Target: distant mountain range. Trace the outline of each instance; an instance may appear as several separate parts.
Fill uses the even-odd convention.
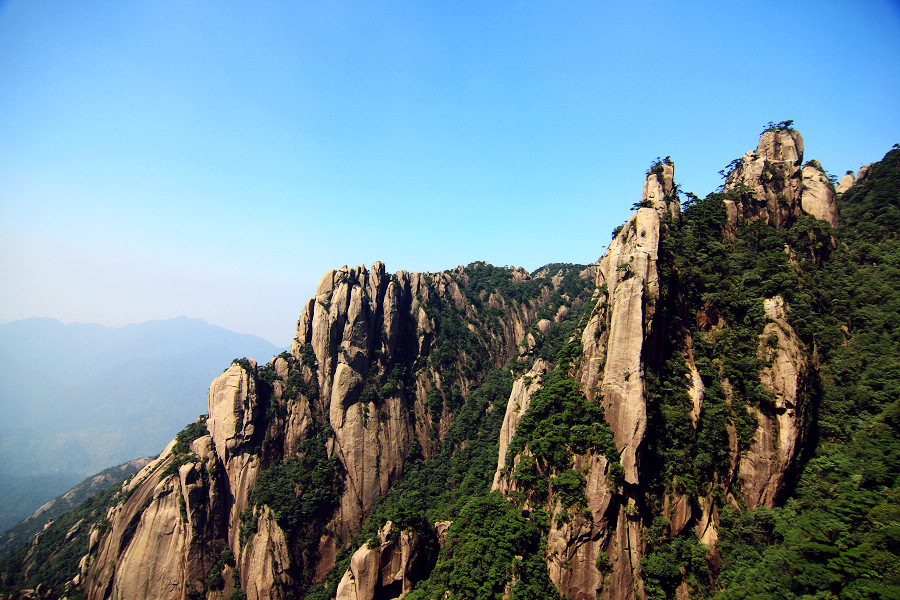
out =
[[[133,475],[152,460],[148,457],[134,459],[121,465],[114,466],[87,478],[75,487],[45,503],[32,514],[0,535],[0,556],[4,556],[13,550],[31,542],[34,535],[41,531],[45,525],[56,517],[73,509],[85,500]],[[32,483],[32,495],[36,495],[40,488]]]
[[[477,262],[438,273],[388,272],[383,263],[328,271],[302,309],[292,348],[272,361],[236,360],[210,384],[207,408],[195,404],[161,408],[176,393],[168,388],[135,406],[127,385],[111,374],[81,416],[72,405],[50,423],[70,418],[82,434],[102,417],[124,429],[130,421],[109,416],[128,397],[127,418],[150,423],[183,409],[183,422],[205,411],[125,485],[112,485],[64,514],[0,560],[0,599],[157,600],[161,598],[355,600],[443,598],[593,600],[796,598],[900,598],[900,144],[875,163],[834,181],[816,160],[804,161],[804,140],[789,121],[767,124],[755,148],[730,164],[721,191],[681,201],[671,158],[652,161],[632,217],[614,230],[605,254],[594,265],[552,264],[533,272]],[[144,376],[134,390],[167,380],[199,358],[151,362],[147,340],[126,351]],[[55,348],[28,365],[37,373],[54,372]],[[4,537],[21,544],[32,532],[19,528]],[[72,434],[58,443],[91,445]],[[589,214],[569,214],[551,227]]]
[[[47,501],[93,473],[137,457],[157,454],[180,429],[206,411],[208,385],[234,358],[248,356],[264,362],[282,350],[255,335],[236,333],[198,319],[181,317],[118,327],[79,323],[65,324],[50,318],[31,318],[0,326],[0,413],[3,426],[0,445],[0,532],[23,518]]]

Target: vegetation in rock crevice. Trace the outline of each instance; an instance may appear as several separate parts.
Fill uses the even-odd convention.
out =
[[[289,542],[295,595],[317,600],[332,598],[355,550],[374,544],[386,521],[413,533],[424,560],[409,598],[558,598],[547,569],[549,532],[569,513],[584,512],[586,478],[577,456],[605,456],[611,510],[639,527],[643,557],[633,564],[648,598],[732,598],[845,599],[900,597],[900,235],[900,148],[890,152],[838,200],[840,227],[802,215],[780,228],[758,219],[728,224],[724,200],[740,201],[753,191],[740,185],[701,199],[689,194],[680,219],[663,217],[658,257],[659,288],[643,349],[644,379],[647,416],[646,437],[640,450],[640,483],[628,485],[602,406],[587,398],[572,375],[582,355],[580,335],[595,308],[609,309],[608,288],[594,289],[595,278],[580,265],[551,264],[532,273],[475,262],[457,271],[426,276],[419,298],[406,297],[406,308],[417,302],[429,323],[417,332],[419,315],[404,315],[395,354],[388,357],[383,337],[370,342],[357,401],[376,407],[364,425],[370,428],[388,399],[404,396],[410,446],[387,492],[372,507],[353,540],[340,540],[335,563],[322,586],[313,583],[319,541],[331,531],[346,475],[337,453],[327,453],[334,436],[319,390],[318,367],[312,344],[302,344],[296,359],[286,353],[287,375],[268,364],[254,370],[247,359],[235,361],[256,380],[259,414],[253,439],[241,449],[264,464],[236,533],[217,532],[202,584],[215,593],[227,588],[223,573],[237,574],[237,562],[223,541],[236,535],[243,550],[252,540],[266,506]],[[778,349],[778,336],[766,337],[765,300],[781,296],[786,320],[776,326],[798,346],[805,367],[795,404],[801,447],[774,507],[748,507],[741,494],[741,457],[754,450],[758,414],[775,418],[784,410],[759,379]],[[0,593],[41,585],[61,595],[76,572],[92,527],[105,531],[107,509],[126,497],[111,487],[62,517],[40,534],[32,548],[22,548],[0,562]],[[513,491],[506,496],[490,490],[499,452],[499,436],[513,382],[539,358],[550,363],[510,443],[502,476]],[[310,420],[294,453],[284,457],[284,423],[292,405],[308,400]],[[202,419],[179,433],[165,476],[194,460],[189,444],[208,432]],[[704,510],[718,535],[715,550],[700,544],[696,528]],[[595,562],[602,576],[623,571],[607,545]],[[695,368],[704,387],[699,412],[689,393]],[[688,506],[676,532],[671,504],[678,498]],[[443,546],[439,546],[434,523],[451,520]],[[785,173],[769,163],[763,177],[773,184]],[[351,359],[353,349],[335,345],[334,361]],[[770,123],[765,131],[790,131],[792,122]],[[665,161],[656,161],[649,171],[661,176]],[[605,537],[613,523],[597,524]],[[375,332],[385,325],[373,316]]]

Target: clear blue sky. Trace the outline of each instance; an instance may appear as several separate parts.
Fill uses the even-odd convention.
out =
[[[806,154],[837,175],[879,159],[900,139],[900,5],[895,1],[719,3],[619,2],[254,2],[9,0],[0,7],[0,323],[32,316],[115,325],[186,315],[288,345],[302,305],[326,269],[383,261],[389,270],[437,271],[478,260],[536,268],[548,262],[593,262],[603,253],[612,229],[628,217],[652,158],[670,155],[683,189],[704,196],[720,184],[718,170],[754,146],[766,122],[793,119],[806,140]]]

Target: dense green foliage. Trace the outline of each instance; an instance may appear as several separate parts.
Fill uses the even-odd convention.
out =
[[[660,269],[663,282],[658,320],[666,327],[659,363],[650,365],[647,372],[649,452],[658,471],[648,473],[661,493],[666,488],[693,495],[704,494],[727,477],[730,468],[728,425],[734,425],[744,450],[755,432],[756,423],[746,407],[768,406],[770,394],[758,379],[764,360],[756,354],[764,324],[763,299],[781,294],[790,302],[794,298],[799,270],[783,248],[812,231],[826,237],[828,233],[811,227],[805,218],[789,230],[779,229],[760,222],[740,226],[732,238],[724,236],[725,218],[722,194],[712,194],[704,200],[694,199],[686,203],[680,228],[669,224],[660,244]],[[688,371],[682,341],[687,336],[692,340],[694,360],[705,386],[703,410],[695,430],[689,417],[692,405],[684,387]],[[732,402],[727,400],[726,387],[732,391]]]
[[[542,388],[532,395],[529,407],[521,419],[508,449],[507,464],[512,466],[514,457],[527,448],[531,454],[523,457],[513,474],[513,479],[525,489],[545,496],[553,488],[562,493],[564,506],[578,505],[585,506],[583,476],[572,468],[573,455],[594,451],[605,455],[610,464],[608,476],[614,481],[624,475],[610,428],[605,422],[602,407],[585,399],[578,383],[567,375],[568,362],[564,363],[543,377]],[[551,469],[558,474],[550,478]]]
[[[756,510],[742,513],[729,508],[723,513],[720,544],[724,566],[716,584],[723,589],[720,598],[900,598],[900,442],[900,402],[895,402],[870,425],[859,429],[846,444],[825,444],[807,465],[796,492],[782,508]]]
[[[259,475],[256,486],[250,496],[250,503],[259,506],[266,505],[272,510],[276,521],[291,543],[298,545],[304,564],[309,564],[325,525],[337,506],[342,483],[341,466],[337,456],[329,457],[325,447],[326,435],[320,434],[303,441],[300,445],[297,455],[270,466]],[[254,533],[258,515],[248,509],[241,516],[242,525],[241,534],[242,541],[250,534]]]
[[[39,534],[36,542],[29,546],[18,549],[0,561],[0,594],[26,588],[33,588],[40,584],[52,590],[61,591],[78,571],[78,563],[87,552],[89,530],[93,524],[98,524],[101,532],[109,525],[105,519],[107,510],[121,499],[120,486],[114,485],[87,499],[72,510],[62,515]],[[72,600],[84,598],[83,592],[77,591],[67,595]],[[25,565],[29,566],[26,579]]]
[[[423,600],[427,598],[480,599],[502,598],[509,581],[516,580],[510,591],[510,599],[559,598],[559,594],[549,579],[543,557],[546,544],[540,524],[517,509],[497,491],[474,498],[465,505],[451,526],[445,543],[432,574],[406,597],[411,600]]]
[[[712,581],[708,562],[691,535],[648,543],[648,555],[641,564],[649,597],[671,597],[685,576],[696,594],[728,598],[862,598],[899,597],[898,512],[898,437],[894,419],[900,388],[900,249],[900,151],[894,150],[870,170],[869,177],[839,199],[841,223],[837,231],[804,215],[783,229],[758,221],[725,233],[724,196],[739,202],[744,189],[687,201],[679,228],[672,225],[661,241],[660,265],[666,301],[659,304],[666,337],[659,360],[648,369],[648,456],[654,497],[674,491],[696,497],[711,493],[723,512],[720,533],[721,570]],[[773,415],[772,399],[757,377],[767,357],[756,354],[765,321],[761,300],[778,295],[786,300],[789,321],[818,368],[799,401],[811,424],[812,438],[800,457],[801,472],[787,484],[780,508],[749,511],[726,507],[723,484],[729,472],[727,426],[734,425],[744,450],[757,426],[745,408],[752,407]],[[693,342],[692,352],[706,388],[700,420],[695,430],[689,419],[691,403],[683,385],[688,371],[681,342],[687,334]],[[769,126],[769,130],[789,128],[789,121]],[[653,540],[655,522],[644,531]],[[731,402],[726,401],[726,381],[732,391]]]
[[[707,591],[712,573],[709,549],[701,544],[691,530],[673,538],[668,537],[668,522],[663,516],[657,516],[649,527],[644,530],[644,539],[646,555],[641,561],[642,576],[648,599],[675,597],[675,591],[682,581],[686,580],[693,590]],[[697,594],[692,591],[692,598]]]
[[[900,150],[894,150],[871,169],[867,179],[849,190],[839,201],[841,223],[834,252],[818,271],[811,272],[795,299],[800,309],[800,333],[819,351],[821,381],[815,397],[817,445],[794,490],[783,507],[742,513],[728,509],[723,515],[720,545],[724,566],[718,578],[722,598],[900,598],[900,358]]]
[[[206,422],[207,417],[205,415],[200,417],[197,421],[188,425],[180,432],[176,436],[176,443],[173,448],[172,453],[172,461],[162,473],[161,478],[176,474],[181,466],[190,462],[196,461],[197,457],[191,453],[190,446],[191,442],[203,436],[208,434]]]

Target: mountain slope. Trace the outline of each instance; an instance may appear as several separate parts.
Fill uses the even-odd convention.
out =
[[[56,517],[70,511],[91,496],[113,485],[120,484],[122,480],[133,475],[149,462],[151,458],[139,458],[105,470],[86,479],[65,493],[52,499],[44,504],[31,515],[0,535],[0,556],[6,555],[13,550],[32,541],[35,535]]]
[[[270,356],[278,349],[258,337],[231,332],[202,321],[185,317],[115,328],[92,324],[64,324],[52,319],[28,319],[0,326],[0,351],[4,355],[0,372],[0,412],[4,417],[4,434],[0,439],[0,450],[5,458],[0,468],[0,495],[3,507],[17,505],[16,509],[1,508],[0,530],[4,530],[53,497],[66,491],[86,476],[138,456],[155,455],[179,428],[206,410],[202,399],[212,378],[235,356],[251,355]],[[30,494],[29,485],[52,478],[53,484],[40,495]]]
[[[67,586],[69,597],[108,598],[445,598],[574,598],[891,597],[900,591],[897,496],[900,455],[897,412],[898,234],[900,222],[900,149],[865,170],[839,197],[819,164],[803,160],[803,138],[785,122],[766,128],[756,149],[733,163],[720,192],[681,203],[670,160],[651,164],[635,214],[615,232],[607,253],[594,266],[554,265],[533,274],[479,263],[439,273],[389,275],[381,264],[328,272],[302,311],[292,349],[261,366],[247,359],[237,360],[209,387],[208,416],[196,421],[107,502],[106,519],[69,526],[55,553],[82,557],[52,571],[71,573],[67,584],[42,574],[36,558],[50,552],[40,543],[3,561],[3,584],[11,591],[44,582],[46,594]]]

